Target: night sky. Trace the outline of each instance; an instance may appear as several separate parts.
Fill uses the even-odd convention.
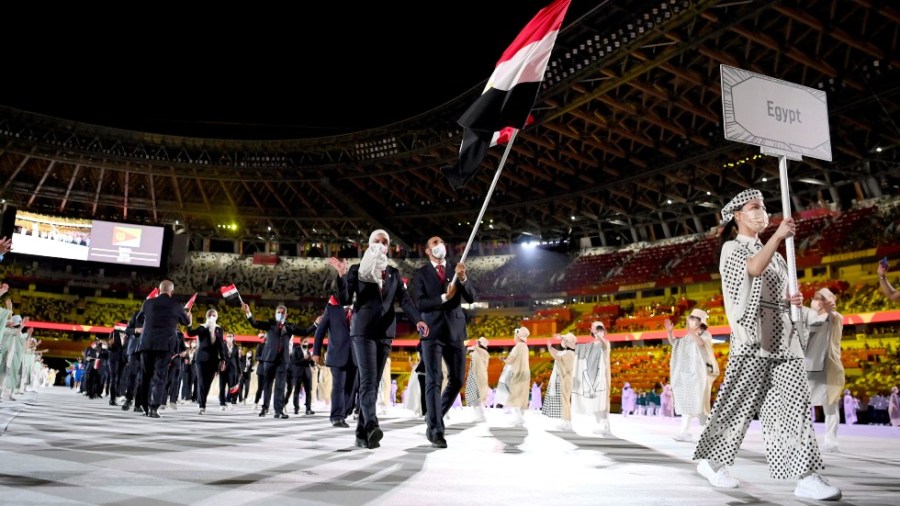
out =
[[[177,12],[156,12],[110,25],[83,14],[80,23],[61,18],[34,26],[15,26],[3,37],[17,49],[4,52],[5,74],[0,85],[0,104],[59,117],[134,130],[190,136],[257,139],[318,137],[379,127],[429,111],[475,88],[480,90],[502,53],[528,21],[551,0],[510,2],[370,2],[360,5],[348,2],[317,3],[314,8],[299,4],[268,12],[218,11],[212,14],[190,15]],[[574,0],[563,27],[599,2]]]

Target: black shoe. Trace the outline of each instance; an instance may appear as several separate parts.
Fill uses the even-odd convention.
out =
[[[355,441],[355,445],[360,448],[368,448],[368,443],[366,439],[358,437],[356,437]]]
[[[274,416],[274,418],[279,419],[288,419],[289,417],[290,416],[284,413],[276,413]]]
[[[368,448],[373,449],[380,447],[380,441],[383,437],[383,432],[379,427],[375,427],[367,433]]]
[[[432,447],[437,448],[447,448],[447,443],[445,439],[442,435],[432,436]]]
[[[139,405],[135,405],[133,411],[136,412],[144,412],[143,407]]]
[[[125,411],[129,410],[132,406],[130,402],[128,401],[126,401],[121,407],[122,410]]]
[[[267,415],[268,411],[268,409],[264,408],[260,410],[259,417],[264,417]]]
[[[113,399],[112,398],[109,402],[109,405],[112,406],[118,406],[118,403]]]
[[[299,408],[294,408],[294,413],[295,415],[299,415]]]
[[[337,420],[339,421],[332,422],[333,427],[348,428],[349,428],[349,425],[343,420]]]
[[[433,432],[432,434],[432,430],[430,427],[426,429],[426,437],[429,442],[433,443],[434,441]]]
[[[157,409],[152,409],[152,407],[148,415],[150,418],[161,418],[159,414]]]
[[[305,414],[308,415],[313,415],[316,413],[310,409],[307,408]]]

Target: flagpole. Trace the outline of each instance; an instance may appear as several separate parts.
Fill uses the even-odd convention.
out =
[[[486,194],[486,196],[460,260],[460,264],[465,262],[479,228],[491,198],[499,179],[519,130],[514,128],[500,161],[491,184]],[[451,283],[452,285],[458,279],[455,273]]]

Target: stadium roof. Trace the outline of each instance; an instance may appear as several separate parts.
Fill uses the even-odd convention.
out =
[[[459,192],[451,189],[437,169],[456,160],[461,132],[454,121],[479,93],[504,47],[545,2],[526,2],[513,13],[482,10],[482,1],[442,15],[416,11],[422,22],[410,23],[371,5],[358,16],[320,15],[289,21],[269,14],[270,26],[242,31],[220,21],[189,44],[167,31],[97,32],[70,46],[57,34],[61,56],[16,53],[6,63],[20,72],[0,99],[1,197],[31,211],[154,223],[175,223],[203,236],[223,235],[217,224],[238,222],[238,237],[274,236],[284,240],[357,241],[375,227],[388,228],[401,243],[422,243],[432,233],[463,241],[468,235],[502,150],[492,150],[477,180]],[[777,162],[754,147],[722,139],[719,67],[722,63],[827,91],[834,162],[807,159],[790,165],[796,207],[828,202],[847,207],[852,199],[897,193],[900,11],[888,3],[870,1],[620,1],[595,4],[574,0],[551,60],[551,67],[534,110],[537,122],[519,135],[483,226],[482,239],[603,237],[610,244],[704,231],[717,224],[717,211],[735,192],[753,185],[774,199],[768,207],[778,213]],[[27,91],[38,81],[58,86],[57,93]],[[306,37],[311,25],[325,26],[330,37]]]

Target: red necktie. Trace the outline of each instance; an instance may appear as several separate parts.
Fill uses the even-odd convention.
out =
[[[346,315],[346,319],[348,324],[350,324],[352,316],[352,308],[351,310],[347,310]]]
[[[446,281],[444,269],[444,265],[441,264],[436,267],[438,276],[442,284]]]

